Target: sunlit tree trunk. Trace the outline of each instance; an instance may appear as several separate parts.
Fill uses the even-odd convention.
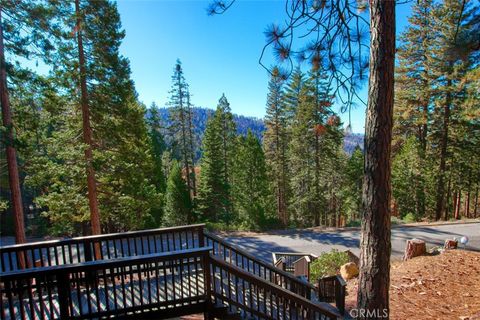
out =
[[[7,86],[6,65],[3,33],[2,8],[0,5],[0,87],[1,91],[0,95],[3,126],[6,128],[5,141],[6,156],[9,179],[9,183],[11,195],[11,203],[13,210],[14,219],[15,237],[16,243],[25,243],[26,241],[24,223],[24,216],[18,169],[16,150],[14,145],[13,128],[12,115],[9,100],[9,95]],[[21,266],[24,267],[24,261],[22,259]]]
[[[83,46],[82,29],[82,15],[80,8],[79,0],[75,0],[77,39],[79,62],[79,69],[80,73],[79,77],[81,94],[81,106],[82,116],[83,138],[86,147],[84,152],[86,164],[87,184],[89,205],[91,221],[92,234],[100,234],[101,232],[100,220],[97,195],[95,172],[93,165],[93,146],[92,131],[90,123],[90,111],[88,103],[88,98],[86,74],[86,68],[85,55]]]
[[[375,319],[389,314],[389,296],[391,237],[390,205],[391,195],[390,187],[391,179],[391,166],[390,162],[394,93],[395,26],[395,1],[370,0],[370,67],[368,97],[365,131],[365,157],[363,195],[363,213],[360,258],[360,271],[357,301],[359,309],[374,312],[376,316],[368,316],[363,318]]]
[[[445,207],[445,200],[444,187],[445,181],[446,161],[447,155],[448,135],[450,119],[450,107],[452,99],[451,92],[452,81],[450,78],[447,82],[447,86],[446,101],[444,107],[443,122],[442,135],[440,145],[440,157],[439,172],[439,176],[437,184],[436,203],[435,220],[440,220],[443,211]]]

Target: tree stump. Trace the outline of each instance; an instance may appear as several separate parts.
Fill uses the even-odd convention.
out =
[[[407,240],[407,242],[404,255],[403,260],[407,260],[412,258],[426,254],[426,245],[425,241],[418,239],[413,239],[411,240]]]

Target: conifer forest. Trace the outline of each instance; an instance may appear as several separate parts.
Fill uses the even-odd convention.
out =
[[[360,226],[363,208],[368,201],[362,199],[365,169],[365,145],[371,142],[371,134],[351,134],[348,123],[341,120],[341,113],[348,113],[351,106],[339,98],[338,77],[334,82],[326,62],[329,53],[318,47],[308,49],[313,53],[286,72],[280,64],[269,69],[268,93],[265,97],[263,120],[232,114],[228,91],[216,98],[218,105],[198,106],[190,92],[188,75],[189,61],[171,61],[171,73],[157,76],[171,79],[170,92],[159,92],[159,96],[170,96],[162,105],[145,105],[140,101],[131,75],[129,59],[119,52],[125,34],[116,3],[108,0],[47,1],[1,1],[1,90],[2,116],[0,156],[0,214],[2,235],[15,235],[18,230],[17,241],[24,242],[25,236],[75,236],[200,223],[217,230],[264,230],[286,228]],[[392,136],[389,160],[391,168],[391,212],[394,220],[427,221],[480,217],[480,14],[477,1],[441,0],[420,0],[414,2],[408,26],[397,38]],[[287,54],[280,41],[276,48],[280,59]],[[282,38],[273,26],[266,38]],[[35,64],[43,66],[49,72],[36,72]],[[369,69],[368,58],[362,68]]]

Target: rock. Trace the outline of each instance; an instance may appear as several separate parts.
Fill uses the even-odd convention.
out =
[[[427,254],[426,253],[426,245],[425,241],[418,239],[413,239],[411,240],[407,240],[407,242],[403,259],[406,260],[419,256]]]
[[[340,267],[340,273],[342,277],[346,280],[349,280],[359,275],[359,270],[356,264],[352,262],[350,262],[345,264]]]
[[[456,249],[458,245],[458,241],[452,239],[448,239],[445,241],[444,248],[447,249]]]
[[[443,249],[442,247],[433,247],[429,249],[428,252],[431,255],[437,255],[442,253]]]

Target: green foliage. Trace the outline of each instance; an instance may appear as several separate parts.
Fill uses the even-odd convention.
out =
[[[194,167],[195,165],[195,155],[194,153],[196,140],[194,135],[193,124],[192,106],[190,100],[190,95],[189,88],[184,76],[181,61],[177,60],[172,77],[172,84],[170,92],[170,100],[167,104],[171,107],[169,117],[171,123],[169,128],[170,134],[173,139],[172,150],[173,157],[181,162],[184,169],[188,188],[192,191],[192,195],[196,195],[196,179]]]
[[[408,213],[404,215],[402,219],[405,223],[412,223],[417,221],[417,220],[413,213]]]
[[[310,264],[310,279],[312,283],[316,283],[318,279],[327,276],[336,275],[339,271],[341,266],[349,262],[349,258],[347,252],[340,252],[333,248],[330,252],[326,252],[322,253],[319,257]]]
[[[423,159],[420,158],[419,153],[420,146],[419,146],[417,141],[413,136],[408,139],[397,153],[392,164],[392,182],[393,196],[398,205],[400,216],[410,213],[412,215],[417,215],[417,219],[421,216],[419,207],[425,202],[423,190],[425,189],[425,182],[423,178],[425,170],[425,165]]]
[[[479,123],[471,106],[475,104],[478,111],[478,80],[473,76],[478,68],[479,54],[472,44],[477,41],[473,35],[478,28],[479,6],[470,0],[465,3],[448,0],[437,2],[429,0],[421,0],[412,7],[412,15],[409,20],[410,24],[401,36],[402,44],[398,49],[398,68],[396,68],[396,98],[394,110],[394,130],[392,174],[393,198],[399,209],[401,217],[409,212],[416,220],[425,218],[436,219],[447,219],[453,211],[452,198],[454,193],[469,193],[480,184],[478,161],[469,161],[480,145],[478,137]]]
[[[351,220],[344,226],[349,227],[360,227],[361,225],[361,221],[359,220]]]
[[[233,186],[233,193],[235,196],[235,210],[238,214],[238,220],[243,229],[258,230],[262,228],[267,222],[268,217],[272,217],[273,213],[269,214],[270,202],[265,157],[259,140],[249,131],[246,137],[239,137],[237,141],[237,150],[235,160],[233,181],[235,182]]]
[[[278,219],[284,226],[288,225],[289,217],[287,209],[289,194],[289,165],[287,156],[287,152],[289,140],[287,124],[288,115],[286,107],[283,101],[283,90],[284,80],[278,68],[274,68],[268,86],[267,105],[266,114],[264,119],[266,128],[263,139],[263,144],[268,171],[268,178],[271,183],[270,187],[275,198],[275,209]]]
[[[200,164],[200,179],[198,195],[198,207],[202,220],[207,221],[221,221],[227,223],[231,223],[233,218],[233,208],[231,190],[231,185],[233,154],[235,146],[235,129],[226,98],[222,96],[214,116],[208,122],[203,141],[202,150],[203,152]]]
[[[298,224],[303,226],[336,225],[341,213],[342,186],[345,179],[344,172],[346,157],[342,149],[343,134],[339,117],[335,115],[331,109],[333,98],[330,93],[329,83],[324,73],[319,70],[312,70],[308,78],[303,85],[291,130],[291,140],[289,146],[289,157],[292,194],[289,208],[294,218]]]
[[[162,226],[175,226],[188,224],[188,221],[192,220],[193,209],[188,188],[182,176],[182,171],[180,166],[176,161],[172,167],[168,180],[167,185],[165,207]]]

